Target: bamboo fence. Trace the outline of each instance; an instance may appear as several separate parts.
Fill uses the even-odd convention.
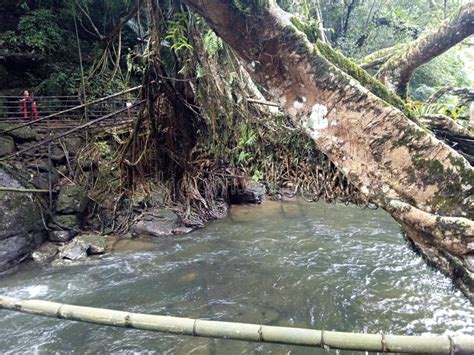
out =
[[[416,353],[474,354],[474,336],[463,335],[453,336],[408,336],[353,333],[262,325],[243,323],[227,322],[135,313],[105,309],[71,305],[39,300],[24,300],[0,296],[0,309],[10,310],[55,318],[112,326],[203,337],[220,338],[256,342],[275,343],[346,350],[381,352]]]

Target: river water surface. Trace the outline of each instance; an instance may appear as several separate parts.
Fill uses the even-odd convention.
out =
[[[62,267],[24,267],[14,274],[0,278],[0,292],[8,297],[35,298],[79,305],[197,318],[344,331],[410,334],[474,334],[474,308],[441,274],[428,268],[420,258],[408,248],[396,223],[382,210],[363,210],[358,207],[297,201],[283,203],[267,202],[260,206],[232,208],[228,216],[186,236],[142,242],[130,242],[120,248],[128,250],[108,255],[90,265]],[[189,337],[101,326],[0,311],[0,353],[68,353],[87,354],[110,353],[125,354],[140,353],[220,354],[272,353],[276,354],[327,353],[320,350],[281,345],[263,344]]]

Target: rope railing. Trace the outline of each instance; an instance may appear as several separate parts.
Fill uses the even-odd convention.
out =
[[[110,95],[94,100],[72,107],[44,116],[39,117],[37,120],[27,121],[14,127],[9,128],[1,132],[0,133],[7,133],[27,126],[36,125],[37,123],[57,117],[62,117],[66,114],[70,115],[72,111],[73,112],[111,99],[140,89],[142,86],[141,85]],[[101,116],[101,111],[94,115],[97,117]],[[126,101],[121,101],[121,108]],[[1,111],[1,104],[0,109]]]
[[[134,103],[129,107],[123,108],[119,110],[93,120],[89,121],[86,123],[72,128],[62,133],[48,138],[36,144],[30,146],[21,150],[14,152],[9,155],[0,158],[0,161],[4,161],[23,154],[29,151],[40,147],[76,132],[85,128],[98,124],[98,123],[118,115],[119,114],[127,112],[131,109],[138,107],[146,100],[141,100]]]
[[[343,332],[287,327],[197,319],[127,312],[114,310],[79,306],[39,300],[23,300],[0,295],[0,309],[9,310],[54,318],[111,326],[202,337],[231,339],[251,342],[272,343],[345,350],[380,352],[411,353],[474,354],[474,337],[466,335],[451,336],[439,335],[408,336]]]

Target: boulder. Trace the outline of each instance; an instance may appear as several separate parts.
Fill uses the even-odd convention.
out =
[[[75,261],[76,260],[82,260],[86,258],[87,257],[87,253],[88,245],[84,242],[77,239],[73,239],[73,240],[64,246],[61,250],[58,256],[59,259],[66,259]]]
[[[173,212],[164,208],[156,208],[151,211],[145,212],[131,228],[130,231],[133,235],[138,236],[148,235],[149,236],[168,236],[176,234],[181,234],[189,232],[193,229],[186,229],[182,227],[178,216]]]
[[[238,190],[230,196],[230,202],[233,204],[260,204],[265,197],[266,193],[266,189],[264,185],[260,183],[255,182],[251,182],[245,189],[240,189]]]
[[[66,159],[65,153],[64,152],[62,148],[57,146],[53,146],[52,148],[51,146],[51,156],[50,156],[52,161],[57,164],[63,163]]]
[[[89,199],[85,190],[85,189],[79,186],[66,186],[61,189],[58,198],[56,206],[56,212],[63,214],[81,214],[86,209]]]
[[[80,218],[76,215],[57,215],[54,217],[54,221],[58,224],[52,223],[48,224],[48,228],[49,227],[54,230],[58,230],[60,231],[64,229],[76,229],[80,228],[80,222],[81,222]]]
[[[49,187],[49,173],[46,171],[42,171],[39,168],[40,172],[36,171],[29,170],[31,173],[32,178],[31,180],[31,184],[33,184],[36,188],[41,189],[48,189]],[[52,168],[51,173],[51,181],[53,187],[59,180],[59,175],[58,171],[54,168]]]
[[[38,136],[34,130],[30,127],[26,126],[6,133],[5,134],[11,137],[17,142],[26,142],[36,140],[38,140]],[[20,124],[25,123],[24,121],[19,121],[18,124],[16,124],[0,123],[0,131],[9,130],[7,129],[12,128]]]
[[[7,136],[0,136],[0,157],[6,156],[14,152],[15,148],[15,144],[13,139],[11,137]]]
[[[84,145],[84,141],[82,138],[78,137],[68,137],[68,138],[65,142],[66,148],[70,156],[71,155],[76,155],[79,151]]]
[[[58,231],[51,230],[48,234],[48,239],[53,242],[65,243],[72,239],[76,234],[77,236],[77,232],[73,231],[66,230],[64,231]]]
[[[43,222],[44,215],[38,202],[33,194],[5,191],[0,191],[0,272],[4,271],[30,256],[33,251],[42,244],[47,237]],[[0,186],[5,186],[19,188],[26,188],[31,186],[24,186],[15,175],[16,173],[12,170],[0,167]]]
[[[49,262],[53,261],[56,256],[59,252],[59,250],[57,246],[52,243],[51,243],[45,242],[47,243],[42,244],[39,249],[32,253],[32,259],[36,262],[43,264],[49,263]]]
[[[87,250],[87,254],[90,255],[95,255],[102,254],[105,252],[107,245],[107,239],[103,236],[96,234],[85,234],[77,237],[76,240],[80,241],[84,243],[88,246]]]

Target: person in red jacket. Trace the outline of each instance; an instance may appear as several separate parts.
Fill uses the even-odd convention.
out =
[[[38,112],[36,102],[34,102],[33,98],[26,89],[23,93],[23,97],[21,101],[23,106],[22,108],[23,112],[23,118],[26,120],[37,120],[38,118]]]

